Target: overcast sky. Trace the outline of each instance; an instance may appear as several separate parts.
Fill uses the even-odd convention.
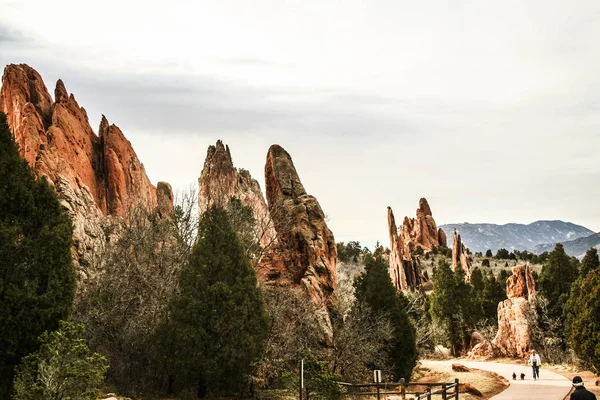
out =
[[[27,63],[40,72],[52,94],[59,77],[87,111],[96,130],[102,114],[122,129],[134,147],[152,181],[166,180],[178,189],[196,183],[209,145],[222,138],[230,147],[235,165],[249,170],[264,188],[263,168],[269,144],[279,143],[290,153],[307,191],[316,196],[327,215],[337,241],[359,240],[371,248],[377,239],[388,245],[386,207],[391,205],[399,223],[404,215],[413,216],[420,197],[428,198],[438,224],[454,222],[529,223],[539,219],[562,219],[600,231],[600,22],[600,1],[556,1],[353,1],[290,1],[276,0],[162,1],[0,0],[0,64]]]

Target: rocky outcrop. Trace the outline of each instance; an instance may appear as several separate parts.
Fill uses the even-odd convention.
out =
[[[272,145],[269,150],[265,167],[266,193],[269,211],[277,236],[276,244],[262,260],[257,270],[260,278],[265,284],[302,286],[313,301],[321,306],[322,325],[326,335],[326,342],[332,343],[332,326],[330,318],[331,300],[337,289],[336,274],[337,252],[333,234],[326,224],[324,213],[315,197],[308,194],[301,182],[290,155],[280,145]]]
[[[172,188],[170,184],[166,182],[158,182],[156,189],[157,201],[157,205],[158,211],[161,216],[169,218],[173,215],[174,207],[174,197]]]
[[[143,165],[137,157],[130,142],[125,137],[121,130],[114,124],[110,125],[106,118],[102,116],[99,132],[104,163],[102,172],[105,177],[104,186],[99,188],[99,192],[106,190],[106,205],[105,214],[125,216],[129,208],[140,202],[148,208],[153,209],[157,206],[156,189],[150,182]]]
[[[465,279],[470,280],[471,271],[471,267],[468,253],[466,248],[462,242],[461,237],[455,229],[453,235],[452,258],[452,268],[454,272],[460,263],[465,275]]]
[[[22,155],[30,164],[38,176],[45,176],[55,187],[61,202],[71,215],[74,225],[74,262],[84,274],[92,259],[100,253],[113,233],[114,217],[126,216],[128,207],[140,202],[151,209],[157,205],[156,190],[149,180],[129,141],[125,137],[118,127],[111,125],[103,116],[98,137],[92,130],[85,109],[79,106],[73,94],[69,95],[62,80],[57,81],[53,101],[40,75],[32,68],[24,64],[13,65],[5,67],[0,94],[0,110],[6,114],[11,129]]]
[[[507,295],[508,299],[498,304],[498,331],[492,343],[498,354],[510,357],[524,357],[529,354],[531,347],[532,325],[532,314],[535,313],[535,299],[536,295],[535,284],[530,267],[528,266],[517,266],[512,269],[513,274],[507,280]]]
[[[231,197],[237,197],[243,205],[251,208],[254,216],[256,225],[255,234],[262,247],[266,248],[271,246],[275,237],[275,233],[266,203],[259,184],[250,174],[247,170],[235,168],[232,159],[229,147],[218,140],[215,146],[209,146],[203,169],[198,180],[199,188],[198,202],[200,215],[213,205],[229,207]]]
[[[514,266],[512,275],[507,280],[507,299],[498,304],[498,331],[494,339],[490,342],[485,342],[475,346],[471,352],[471,356],[477,357],[484,356],[526,357],[531,350],[532,338],[532,326],[535,314],[535,300],[536,294],[534,278],[530,266]]]
[[[446,246],[446,235],[442,230],[437,228],[436,222],[433,218],[431,209],[426,199],[422,197],[419,201],[419,207],[416,211],[416,218],[411,219],[405,216],[401,230],[401,235],[403,242],[408,246],[411,242],[414,249],[420,247],[425,251],[431,251],[433,246]]]
[[[388,205],[388,229],[390,240],[389,273],[393,284],[398,290],[407,291],[413,290],[422,284],[425,280],[423,276],[418,257],[413,257],[411,253],[409,244],[402,237],[398,235],[395,219],[392,209]],[[406,219],[403,225],[403,230],[406,225]]]
[[[390,239],[390,250],[389,271],[393,284],[398,290],[407,291],[412,290],[423,284],[425,280],[421,268],[419,257],[412,253],[420,247],[425,253],[431,251],[434,246],[446,246],[446,235],[442,230],[437,228],[430,206],[425,198],[420,198],[419,207],[416,212],[416,218],[405,217],[399,234],[392,208],[388,206],[388,231]]]

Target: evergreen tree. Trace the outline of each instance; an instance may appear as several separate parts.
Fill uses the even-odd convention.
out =
[[[565,252],[562,244],[559,243],[549,255],[547,264],[543,266],[539,282],[540,294],[547,298],[549,303],[548,308],[549,317],[558,318],[562,315],[562,308],[569,296],[571,285],[577,278],[578,274],[577,266],[574,262]]]
[[[255,273],[240,243],[238,236],[231,225],[226,211],[213,206],[202,215],[199,226],[198,241],[193,250],[188,264],[183,267],[180,280],[180,295],[172,302],[172,328],[166,331],[177,332],[180,344],[173,361],[186,368],[185,386],[198,386],[198,394],[201,398],[208,393],[226,393],[239,392],[260,356],[267,333],[267,321],[262,297],[258,288]]]
[[[495,257],[497,259],[508,259],[509,257],[509,253],[507,249],[503,248],[499,249],[498,250]]]
[[[395,379],[403,378],[409,380],[416,362],[417,356],[415,330],[408,316],[407,310],[408,302],[403,293],[396,290],[391,281],[386,263],[381,256],[374,257],[368,256],[365,259],[365,272],[356,278],[355,282],[356,298],[358,303],[367,306],[376,315],[387,317],[392,325],[393,329],[393,339],[388,345],[388,354],[394,365],[393,370]]]
[[[484,288],[481,296],[482,300],[481,304],[482,306],[484,318],[497,323],[497,311],[498,303],[506,299],[506,294],[505,285],[498,281],[491,272],[484,277]]]
[[[586,258],[589,256],[585,263],[587,273],[583,275],[572,285],[569,299],[565,305],[566,327],[568,341],[578,357],[586,364],[592,368],[596,373],[600,373],[600,268],[597,262],[597,253],[589,251],[586,254]],[[588,270],[589,266],[596,266]]]
[[[597,248],[590,248],[586,253],[580,264],[580,271],[579,273],[582,278],[586,276],[590,271],[594,270],[600,266],[600,260],[598,256]]]
[[[26,161],[21,158],[7,123],[5,114],[0,113],[0,318],[2,324],[0,331],[0,399],[8,398],[12,385],[14,368],[24,356],[36,350],[39,346],[37,339],[44,331],[57,329],[59,319],[66,318],[70,310],[74,294],[75,279],[70,250],[72,238],[72,225],[69,217],[61,207],[53,189],[44,178],[37,179]]]
[[[485,254],[485,257],[493,257],[493,253],[492,253],[491,249],[488,249]]]
[[[433,278],[434,284],[434,290],[431,296],[431,312],[432,316],[437,323],[444,327],[447,341],[454,355],[458,355],[461,351],[465,350],[470,340],[470,332],[477,322],[478,318],[481,314],[471,286],[465,282],[464,272],[460,264],[453,273],[449,265],[445,260],[441,260],[435,270]]]
[[[472,269],[470,281],[476,295],[480,295],[484,288],[484,279],[483,275],[481,271],[478,267],[476,267]]]
[[[85,327],[81,324],[77,325],[68,322],[60,321],[60,329],[51,333],[45,332],[39,338],[41,346],[38,351],[25,357],[17,368],[17,372],[15,380],[15,394],[12,400],[31,400],[60,399],[83,400],[95,400],[97,392],[104,380],[104,376],[108,368],[107,359],[96,353],[92,354],[83,338]]]

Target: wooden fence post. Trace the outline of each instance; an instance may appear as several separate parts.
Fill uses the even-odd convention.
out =
[[[458,400],[459,398],[459,379],[457,378],[455,378],[455,385],[456,383],[455,392],[455,397],[454,395],[455,400]]]
[[[447,391],[446,384],[442,384],[442,400],[447,400]]]
[[[406,392],[405,380],[406,379],[402,378],[400,380],[401,389],[402,399],[405,400]]]

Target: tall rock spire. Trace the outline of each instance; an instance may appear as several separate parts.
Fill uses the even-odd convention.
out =
[[[453,233],[452,261],[452,268],[454,272],[460,263],[465,274],[465,278],[467,281],[470,280],[471,268],[469,256],[467,250],[462,242],[461,237],[455,229]]]
[[[24,64],[12,64],[5,67],[0,94],[0,110],[6,114],[10,126],[23,158],[27,160],[38,176],[45,176],[55,187],[62,204],[70,212],[74,226],[74,245],[73,252],[75,264],[88,264],[86,258],[91,257],[104,246],[106,238],[103,232],[106,216],[126,216],[128,206],[141,202],[150,209],[157,206],[156,190],[149,180],[130,143],[116,125],[110,125],[103,116],[98,137],[89,124],[87,113],[68,92],[62,80],[57,81],[53,101],[40,75],[32,68]]]
[[[301,182],[290,155],[280,145],[272,145],[268,151],[265,169],[266,191],[269,210],[277,236],[276,245],[270,253],[265,256],[258,269],[259,277],[268,284],[302,286],[313,301],[321,306],[320,316],[327,342],[331,343],[333,339],[332,323],[330,317],[332,310],[331,300],[337,290],[336,272],[337,252],[334,236],[325,221],[325,215],[316,198],[308,194]]]
[[[229,146],[225,145],[219,139],[215,145],[209,146],[203,168],[198,181],[199,189],[198,196],[199,214],[203,213],[214,204],[227,208],[232,197],[238,198],[243,205],[248,207],[252,210],[255,221],[255,236],[263,248],[270,247],[275,237],[275,233],[259,183],[253,179],[248,171],[242,169],[238,170],[234,166]]]

